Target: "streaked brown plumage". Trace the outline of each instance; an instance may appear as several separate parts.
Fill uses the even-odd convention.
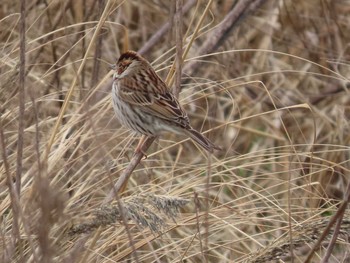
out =
[[[115,66],[115,72],[113,76],[112,94],[114,110],[118,118],[123,125],[141,134],[149,136],[159,136],[163,131],[168,131],[187,135],[206,150],[212,153],[214,149],[219,150],[220,148],[215,145],[200,133],[192,128],[186,113],[175,96],[169,90],[166,85],[156,73],[150,64],[142,57],[134,51],[127,51],[120,56]]]

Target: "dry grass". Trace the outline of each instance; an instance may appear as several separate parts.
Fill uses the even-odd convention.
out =
[[[79,1],[26,1],[25,32],[21,34],[20,2],[3,0],[0,9],[0,153],[0,207],[1,215],[0,262],[270,262],[279,258],[283,262],[304,262],[316,241],[325,236],[310,262],[319,262],[328,253],[330,262],[347,262],[349,258],[349,222],[348,213],[337,231],[332,227],[324,233],[333,214],[340,223],[341,213],[335,214],[339,207],[346,207],[350,165],[349,149],[350,141],[349,51],[350,35],[350,2],[344,0],[276,1],[270,0],[246,15],[228,31],[219,43],[210,48],[212,33],[229,12],[234,1],[213,1],[209,12],[203,16],[207,1],[196,3],[182,16],[183,47],[191,47],[184,63],[175,68],[183,68],[180,98],[188,111],[192,124],[225,149],[209,157],[190,141],[180,136],[168,134],[156,140],[147,152],[148,158],[141,162],[131,176],[126,191],[106,207],[103,202],[121,173],[129,163],[138,139],[118,124],[111,107],[109,67],[124,49],[142,50],[164,80],[179,51],[178,24],[173,22],[175,1]],[[150,48],[145,48],[146,42],[167,22],[169,30],[163,33]],[[204,18],[194,42],[189,44],[200,18]],[[332,235],[339,233],[334,249],[327,248]],[[25,38],[25,62],[21,56],[21,39]],[[24,102],[21,104],[21,87],[24,87]]]

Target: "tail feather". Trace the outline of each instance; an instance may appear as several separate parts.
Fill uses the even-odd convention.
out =
[[[217,146],[208,139],[205,137],[200,133],[194,129],[192,128],[188,129],[186,129],[186,132],[188,136],[192,139],[199,145],[206,150],[211,153],[213,153],[214,150],[222,150],[221,148]]]

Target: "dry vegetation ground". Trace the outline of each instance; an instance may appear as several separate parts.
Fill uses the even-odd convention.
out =
[[[166,0],[136,1],[57,0],[41,1],[27,0],[25,4],[25,31],[21,30],[20,9],[21,1],[2,0],[0,7],[0,153],[0,209],[1,213],[0,262],[271,262],[279,258],[283,262],[303,262],[317,241],[321,241],[310,262],[320,262],[323,257],[329,257],[328,262],[349,262],[349,218],[346,214],[340,224],[348,199],[350,127],[349,65],[350,57],[350,2],[345,0],[268,0],[253,7],[237,20],[224,21],[236,7],[260,1],[213,1],[208,12],[204,12],[209,1],[183,1],[185,6],[193,3],[181,18],[183,47],[191,47],[183,65],[180,99],[188,111],[193,125],[222,147],[222,151],[209,156],[184,137],[167,134],[156,140],[147,151],[148,158],[141,161],[131,176],[125,191],[111,203],[103,205],[105,199],[120,175],[129,164],[139,138],[118,124],[111,107],[109,66],[125,48],[141,50],[165,80],[179,50],[179,24],[174,19],[175,1]],[[218,41],[213,35],[224,23],[229,28]],[[21,56],[21,41],[25,38],[25,65]],[[338,229],[325,227],[333,218],[338,224]],[[169,29],[157,36],[157,32],[167,23]],[[338,233],[334,248],[330,241]],[[156,42],[146,46],[153,36]]]

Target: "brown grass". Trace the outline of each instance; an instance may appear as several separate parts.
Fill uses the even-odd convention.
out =
[[[349,214],[337,209],[347,207],[350,163],[349,151],[350,139],[349,53],[350,33],[350,3],[346,1],[319,0],[273,1],[241,1],[232,9],[233,0],[213,1],[208,12],[204,12],[209,1],[183,1],[184,11],[182,16],[177,15],[175,1],[15,1],[3,0],[0,9],[0,207],[1,215],[0,262],[269,262],[279,259],[285,262],[304,262],[311,252],[310,262],[347,262],[349,258]],[[189,113],[193,125],[225,150],[209,156],[186,138],[168,133],[156,140],[147,151],[148,158],[141,161],[130,177],[126,191],[106,206],[103,202],[130,161],[139,138],[118,124],[111,106],[110,91],[111,79],[109,66],[126,48],[142,51],[163,78],[179,88],[179,75],[168,74],[171,67],[178,72],[182,70],[180,100]],[[25,30],[21,30],[24,20],[20,18],[20,4],[25,4]],[[244,13],[234,19],[239,6]],[[187,56],[183,62],[176,62],[182,55]],[[319,241],[320,247],[312,249]]]

